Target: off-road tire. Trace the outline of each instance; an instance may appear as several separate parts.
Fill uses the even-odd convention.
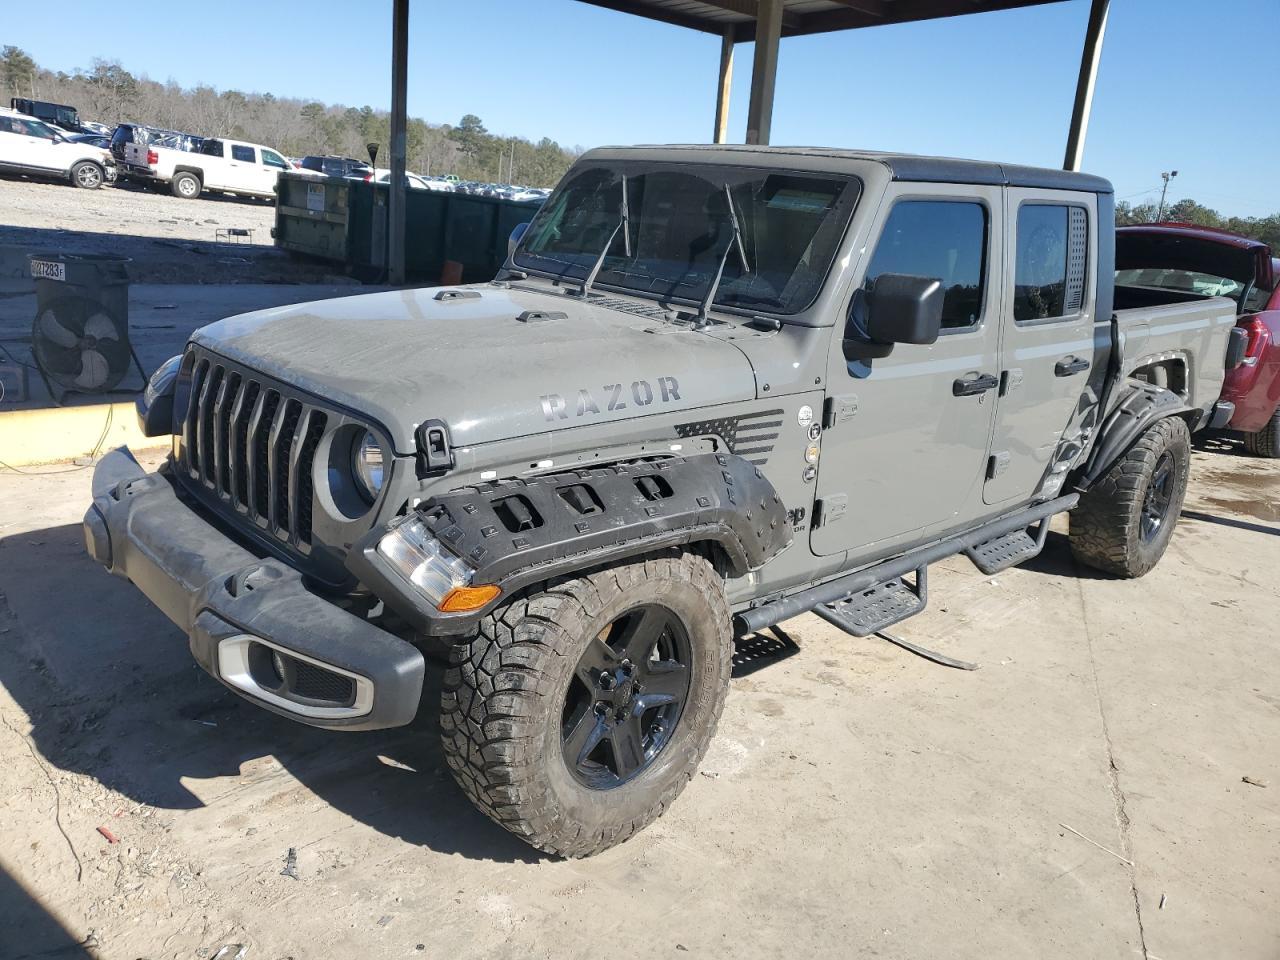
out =
[[[73,185],[82,189],[99,189],[105,181],[105,171],[100,165],[90,161],[80,161],[72,166],[70,173],[70,178]]]
[[[1139,438],[1084,495],[1070,515],[1070,544],[1074,557],[1082,563],[1120,577],[1135,578],[1144,575],[1154,567],[1166,550],[1185,498],[1190,462],[1190,435],[1186,423],[1178,417],[1166,417],[1151,425]],[[1141,536],[1143,505],[1158,465],[1165,453],[1171,454],[1173,467],[1171,497],[1160,527],[1149,541]]]
[[[1244,442],[1247,450],[1254,455],[1269,458],[1280,458],[1280,407],[1273,414],[1265,426],[1258,431],[1244,434]]]
[[[173,177],[170,186],[173,195],[182,199],[195,199],[199,197],[203,189],[200,178],[190,172],[180,172]],[[183,183],[189,182],[195,186],[184,191]]]
[[[440,723],[445,757],[460,787],[483,813],[539,850],[562,857],[587,857],[625,841],[661,815],[690,781],[709,744],[724,706],[731,669],[732,643],[729,610],[722,581],[706,558],[694,553],[673,551],[651,555],[594,572],[547,583],[535,592],[518,598],[484,619],[476,636],[453,647],[442,693]],[[675,615],[688,636],[692,667],[688,698],[668,742],[634,778],[608,790],[589,789],[576,779],[562,753],[562,710],[581,655],[604,628],[633,607],[657,604]]]

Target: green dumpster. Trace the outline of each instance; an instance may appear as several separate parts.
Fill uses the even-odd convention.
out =
[[[380,277],[386,266],[389,184],[285,174],[279,178],[275,242],[280,249],[342,263],[354,276]],[[463,282],[483,282],[493,278],[507,257],[507,238],[518,224],[530,221],[540,206],[540,201],[524,202],[411,188],[406,191],[406,273],[417,280],[438,281],[447,261],[461,263]]]

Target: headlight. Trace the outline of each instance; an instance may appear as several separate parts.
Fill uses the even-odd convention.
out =
[[[158,398],[171,392],[176,381],[183,358],[179,355],[169,359],[156,369],[150,378],[144,391],[144,402],[147,407],[152,406]]]
[[[414,517],[386,534],[379,542],[377,551],[398,573],[419,590],[442,612],[463,612],[478,609],[498,596],[500,588],[495,585],[471,586],[474,570],[465,561],[447,551],[435,538],[422,520]]]
[[[384,481],[384,461],[382,448],[372,432],[366,431],[359,441],[352,447],[352,471],[365,498],[371,503],[376,500]]]

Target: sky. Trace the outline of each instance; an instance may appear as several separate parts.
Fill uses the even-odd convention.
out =
[[[1067,0],[1038,7],[782,40],[771,142],[955,156],[1055,167],[1062,163],[1089,0]],[[408,112],[437,124],[477,113],[492,132],[535,139],[548,136],[567,146],[707,141],[711,139],[720,38],[568,0],[414,0],[411,6]],[[1280,29],[1280,0],[1113,0],[1083,166],[1113,181],[1117,197],[1135,204],[1159,198],[1162,171],[1179,170],[1168,197],[1191,197],[1228,215],[1261,216],[1280,211],[1280,121],[1274,65]],[[61,0],[59,20],[92,28],[61,31],[46,17],[7,17],[0,26],[0,43],[21,46],[44,67],[71,72],[102,56],[151,79],[386,109],[390,101],[390,2],[221,0],[218,4],[167,5],[162,16],[77,0]],[[741,143],[745,129],[753,45],[740,44],[736,55],[729,139]]]

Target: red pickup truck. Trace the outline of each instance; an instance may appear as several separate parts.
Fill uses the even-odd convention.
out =
[[[1246,335],[1243,361],[1227,372],[1221,399],[1235,405],[1228,427],[1242,436],[1248,449],[1256,455],[1280,458],[1280,261],[1266,243],[1223,230],[1184,223],[1165,222],[1117,228],[1116,259],[1116,286],[1143,287],[1186,292],[1190,295],[1214,295],[1230,297],[1237,303],[1238,323]]]

